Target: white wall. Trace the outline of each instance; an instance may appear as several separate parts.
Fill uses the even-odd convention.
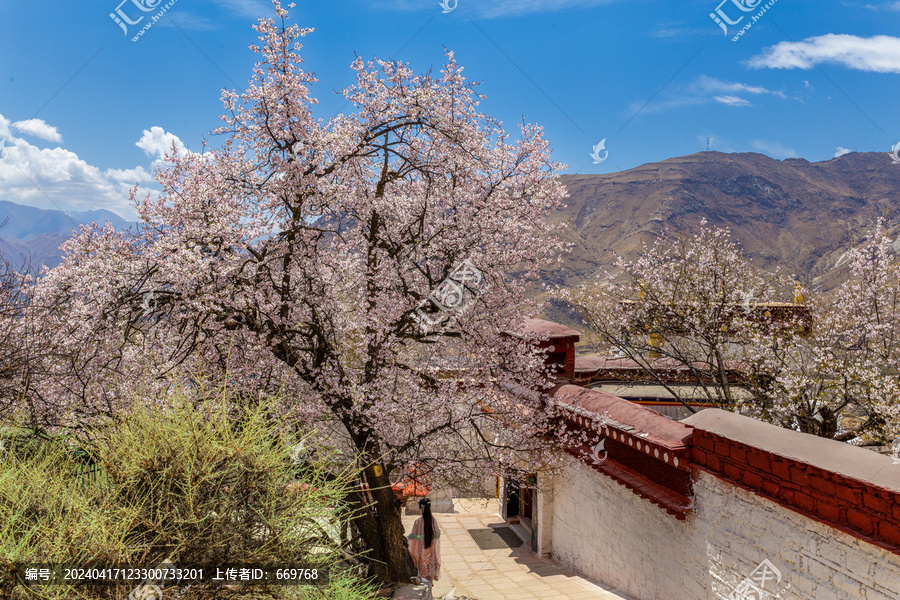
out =
[[[720,600],[758,596],[733,596],[735,588],[767,558],[783,577],[778,587],[769,582],[767,590],[774,591],[791,586],[780,598],[827,600],[900,600],[900,560],[899,556],[729,484],[703,471],[694,483],[696,511],[682,521],[572,457],[567,457],[569,464],[543,491],[553,499],[545,505],[553,517],[542,521],[554,557],[596,581],[616,587],[640,600]]]

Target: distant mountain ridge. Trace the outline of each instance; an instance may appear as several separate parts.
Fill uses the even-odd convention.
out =
[[[27,241],[47,233],[54,233],[63,235],[67,237],[81,225],[96,222],[103,225],[109,220],[116,228],[126,228],[131,224],[115,213],[104,209],[79,212],[65,212],[58,210],[48,210],[22,205],[7,201],[0,201],[0,223],[8,219],[6,225],[0,229],[0,238],[11,238],[23,241]]]
[[[62,256],[59,247],[82,225],[89,225],[93,222],[103,225],[109,221],[118,229],[126,229],[133,224],[114,213],[105,209],[77,212],[65,212],[57,210],[46,210],[5,201],[0,201],[0,223],[7,222],[0,230],[0,255],[17,268],[29,263],[37,271],[43,264],[51,268],[60,263]]]
[[[672,233],[694,233],[704,218],[714,226],[729,227],[749,257],[760,267],[772,270],[779,267],[813,289],[824,292],[834,288],[843,279],[837,275],[841,259],[851,247],[859,244],[881,215],[887,218],[889,229],[895,236],[900,228],[900,165],[893,164],[888,153],[852,153],[820,163],[799,159],[776,160],[762,154],[703,152],[645,165],[615,174],[561,176],[570,195],[563,208],[551,215],[550,221],[570,224],[565,237],[574,244],[573,252],[565,259],[561,269],[544,273],[547,281],[564,286],[578,285],[612,268],[617,254],[631,260],[641,251],[641,242],[651,243],[667,226]]]
[[[562,181],[570,194],[563,207],[551,214],[548,220],[570,224],[563,237],[575,245],[560,267],[542,272],[545,282],[572,287],[614,268],[615,257],[636,258],[643,242],[651,243],[666,228],[675,233],[694,233],[703,219],[716,226],[728,226],[749,257],[761,267],[771,270],[778,267],[818,292],[827,292],[843,281],[842,260],[849,249],[861,243],[878,218],[884,215],[895,238],[900,231],[900,165],[893,164],[888,153],[851,153],[827,161],[811,162],[801,159],[778,160],[756,153],[703,152],[643,165],[618,173],[595,175],[562,175]],[[55,266],[62,259],[58,248],[80,224],[112,222],[116,228],[127,229],[131,224],[111,211],[99,210],[71,213],[39,209],[0,200],[0,221],[10,219],[0,231],[0,253],[18,267],[30,254],[32,266]],[[900,240],[893,246],[900,252]]]

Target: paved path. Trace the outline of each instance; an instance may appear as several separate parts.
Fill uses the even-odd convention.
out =
[[[525,546],[515,549],[481,550],[467,530],[505,525],[496,512],[496,500],[482,502],[469,500],[455,500],[457,514],[436,513],[435,516],[442,530],[441,543],[442,564],[441,579],[434,585],[434,599],[438,600],[452,591],[457,600],[633,600],[629,596],[591,582],[553,560],[539,558]],[[403,521],[408,533],[417,516],[404,516]]]

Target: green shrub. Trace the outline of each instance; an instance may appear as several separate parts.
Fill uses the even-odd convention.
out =
[[[286,452],[291,443],[268,418],[263,407],[219,410],[209,414],[184,400],[164,409],[152,403],[138,404],[122,421],[105,427],[91,445],[75,452],[62,438],[51,438],[26,453],[10,452],[0,470],[0,598],[123,598],[136,587],[135,582],[118,586],[32,586],[20,581],[25,565],[40,563],[75,565],[85,568],[121,564],[152,568],[167,559],[176,567],[247,564],[316,568],[329,576],[329,583],[311,588],[278,585],[252,591],[248,588],[224,589],[205,582],[192,585],[180,596],[163,590],[163,597],[200,598],[265,593],[270,598],[355,600],[372,597],[373,588],[339,565],[342,559],[338,532],[350,516],[343,500],[354,474],[331,472],[321,452],[314,453],[318,460],[299,473]]]

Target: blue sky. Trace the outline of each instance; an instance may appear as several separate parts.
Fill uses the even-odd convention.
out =
[[[521,119],[543,125],[556,159],[570,166],[566,173],[610,173],[707,149],[728,152],[761,152],[778,159],[797,157],[820,162],[846,151],[889,151],[900,139],[900,1],[891,1],[703,0],[446,0],[446,11],[437,0],[300,0],[290,14],[300,25],[317,30],[305,39],[304,65],[321,79],[312,90],[320,102],[314,112],[324,119],[348,108],[335,92],[353,82],[353,56],[403,60],[419,72],[441,67],[446,46],[488,97],[480,107],[512,130]],[[198,149],[205,137],[215,146],[221,141],[209,133],[220,124],[222,88],[243,88],[256,58],[247,46],[257,38],[251,26],[258,16],[274,14],[267,0],[92,0],[86,3],[46,0],[40,3],[6,1],[0,8],[0,199],[46,208],[81,210],[105,208],[134,219],[126,191],[135,183],[150,187],[160,151],[175,138],[188,149]],[[595,164],[589,153],[604,138],[603,161]],[[133,42],[134,36],[164,9],[164,15]],[[719,28],[710,13],[738,23]],[[123,29],[110,14],[138,22]]]

